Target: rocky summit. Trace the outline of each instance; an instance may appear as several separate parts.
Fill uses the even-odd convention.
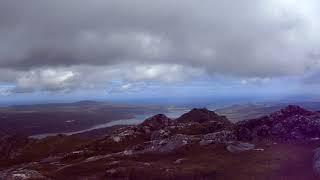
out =
[[[263,117],[259,118],[240,122],[236,124],[236,133],[240,140],[251,140],[265,138],[269,138],[287,141],[294,140],[294,141],[301,140],[307,140],[320,137],[320,114],[316,112],[311,112],[303,109],[300,107],[291,105],[287,107],[268,116]]]
[[[39,139],[34,139],[21,136],[2,136],[0,140],[0,179],[66,179],[70,180],[95,179],[206,179],[308,179],[317,179],[320,171],[319,147],[320,143],[320,115],[316,112],[307,111],[300,107],[291,105],[283,109],[261,118],[246,120],[233,124],[227,118],[207,109],[193,109],[189,112],[174,120],[162,114],[156,115],[147,119],[141,124],[116,128],[112,133],[104,134],[99,137],[85,138],[75,135],[69,136],[61,135]]]
[[[208,109],[204,108],[201,109],[195,108],[189,112],[176,119],[176,121],[181,123],[194,122],[203,123],[212,121],[216,121],[226,124],[224,125],[229,125],[231,124],[225,116],[221,116],[217,114],[213,111],[209,111]]]

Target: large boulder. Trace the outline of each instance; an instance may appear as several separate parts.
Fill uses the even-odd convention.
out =
[[[225,148],[230,152],[233,153],[241,153],[239,152],[247,151],[251,150],[255,148],[255,146],[256,145],[252,144],[249,143],[236,141],[231,143]]]

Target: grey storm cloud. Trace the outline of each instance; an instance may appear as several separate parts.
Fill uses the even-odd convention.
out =
[[[161,0],[157,1],[143,0],[67,0],[57,0],[53,1],[35,0],[22,1],[12,0],[1,0],[0,5],[0,82],[10,82],[15,83],[22,89],[45,89],[53,90],[66,88],[73,88],[87,80],[86,84],[97,84],[113,78],[122,78],[128,81],[142,81],[149,80],[172,81],[179,79],[184,79],[201,74],[219,74],[238,77],[261,78],[303,74],[307,71],[318,68],[320,40],[318,34],[320,27],[318,20],[320,9],[320,2],[313,0],[302,1],[276,0],[265,1],[261,0],[245,0],[241,1],[227,0],[205,0],[201,1],[191,0]],[[86,78],[88,70],[92,74]],[[135,73],[131,78],[129,73]]]

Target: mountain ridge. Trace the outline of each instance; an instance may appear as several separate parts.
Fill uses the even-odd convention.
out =
[[[272,173],[272,179],[279,179],[293,173],[297,177],[304,177],[310,179],[317,179],[316,175],[320,170],[317,165],[318,160],[316,155],[312,160],[313,152],[320,144],[320,119],[319,113],[305,110],[298,106],[289,106],[267,116],[234,123],[229,122],[227,118],[204,108],[191,110],[175,120],[169,118],[162,114],[156,115],[146,119],[142,124],[121,127],[98,138],[90,139],[85,139],[75,136],[66,136],[62,135],[38,140],[16,136],[5,136],[0,139],[0,153],[5,154],[0,165],[0,179],[12,179],[17,174],[22,174],[30,179],[79,179],[83,178],[98,179],[155,179],[159,177],[163,179],[247,179],[252,176],[260,179],[268,174]],[[283,171],[281,164],[287,166],[295,171]],[[242,162],[242,166],[236,167],[232,165]],[[250,168],[246,171],[240,167]],[[271,166],[265,162],[272,162]],[[273,167],[279,168],[276,172]],[[297,131],[303,129],[307,131]],[[296,157],[297,152],[300,156]]]

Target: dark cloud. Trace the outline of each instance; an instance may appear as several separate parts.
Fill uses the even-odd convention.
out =
[[[247,0],[242,1],[192,0],[179,0],[175,1],[165,0],[158,1],[142,0],[133,1],[129,0],[67,0],[44,1],[40,0],[19,1],[3,0],[0,3],[0,64],[4,76],[0,77],[0,81],[10,81],[25,89],[37,89],[52,90],[68,88],[73,88],[80,82],[76,79],[86,79],[87,69],[91,69],[95,75],[85,84],[101,83],[114,78],[135,81],[155,80],[168,81],[200,75],[203,70],[209,74],[221,74],[230,76],[254,78],[259,77],[263,78],[292,75],[300,75],[314,67],[317,55],[314,50],[320,43],[317,33],[320,29],[318,19],[320,3],[314,0],[299,2],[294,2],[286,0],[257,1]],[[130,71],[127,64],[141,71],[142,77],[130,78],[125,77]],[[73,77],[65,82],[55,82],[55,78],[60,76],[64,72],[73,73]],[[51,71],[59,73],[48,77],[41,72]],[[147,75],[149,70],[146,66],[153,68],[152,72],[158,75]],[[109,70],[108,77],[102,76],[106,73],[106,69],[117,69],[117,72]],[[176,69],[163,70],[163,66],[168,67],[180,67]],[[168,72],[177,78],[165,76]],[[38,77],[29,76],[34,72]],[[7,76],[4,72],[11,71]]]

